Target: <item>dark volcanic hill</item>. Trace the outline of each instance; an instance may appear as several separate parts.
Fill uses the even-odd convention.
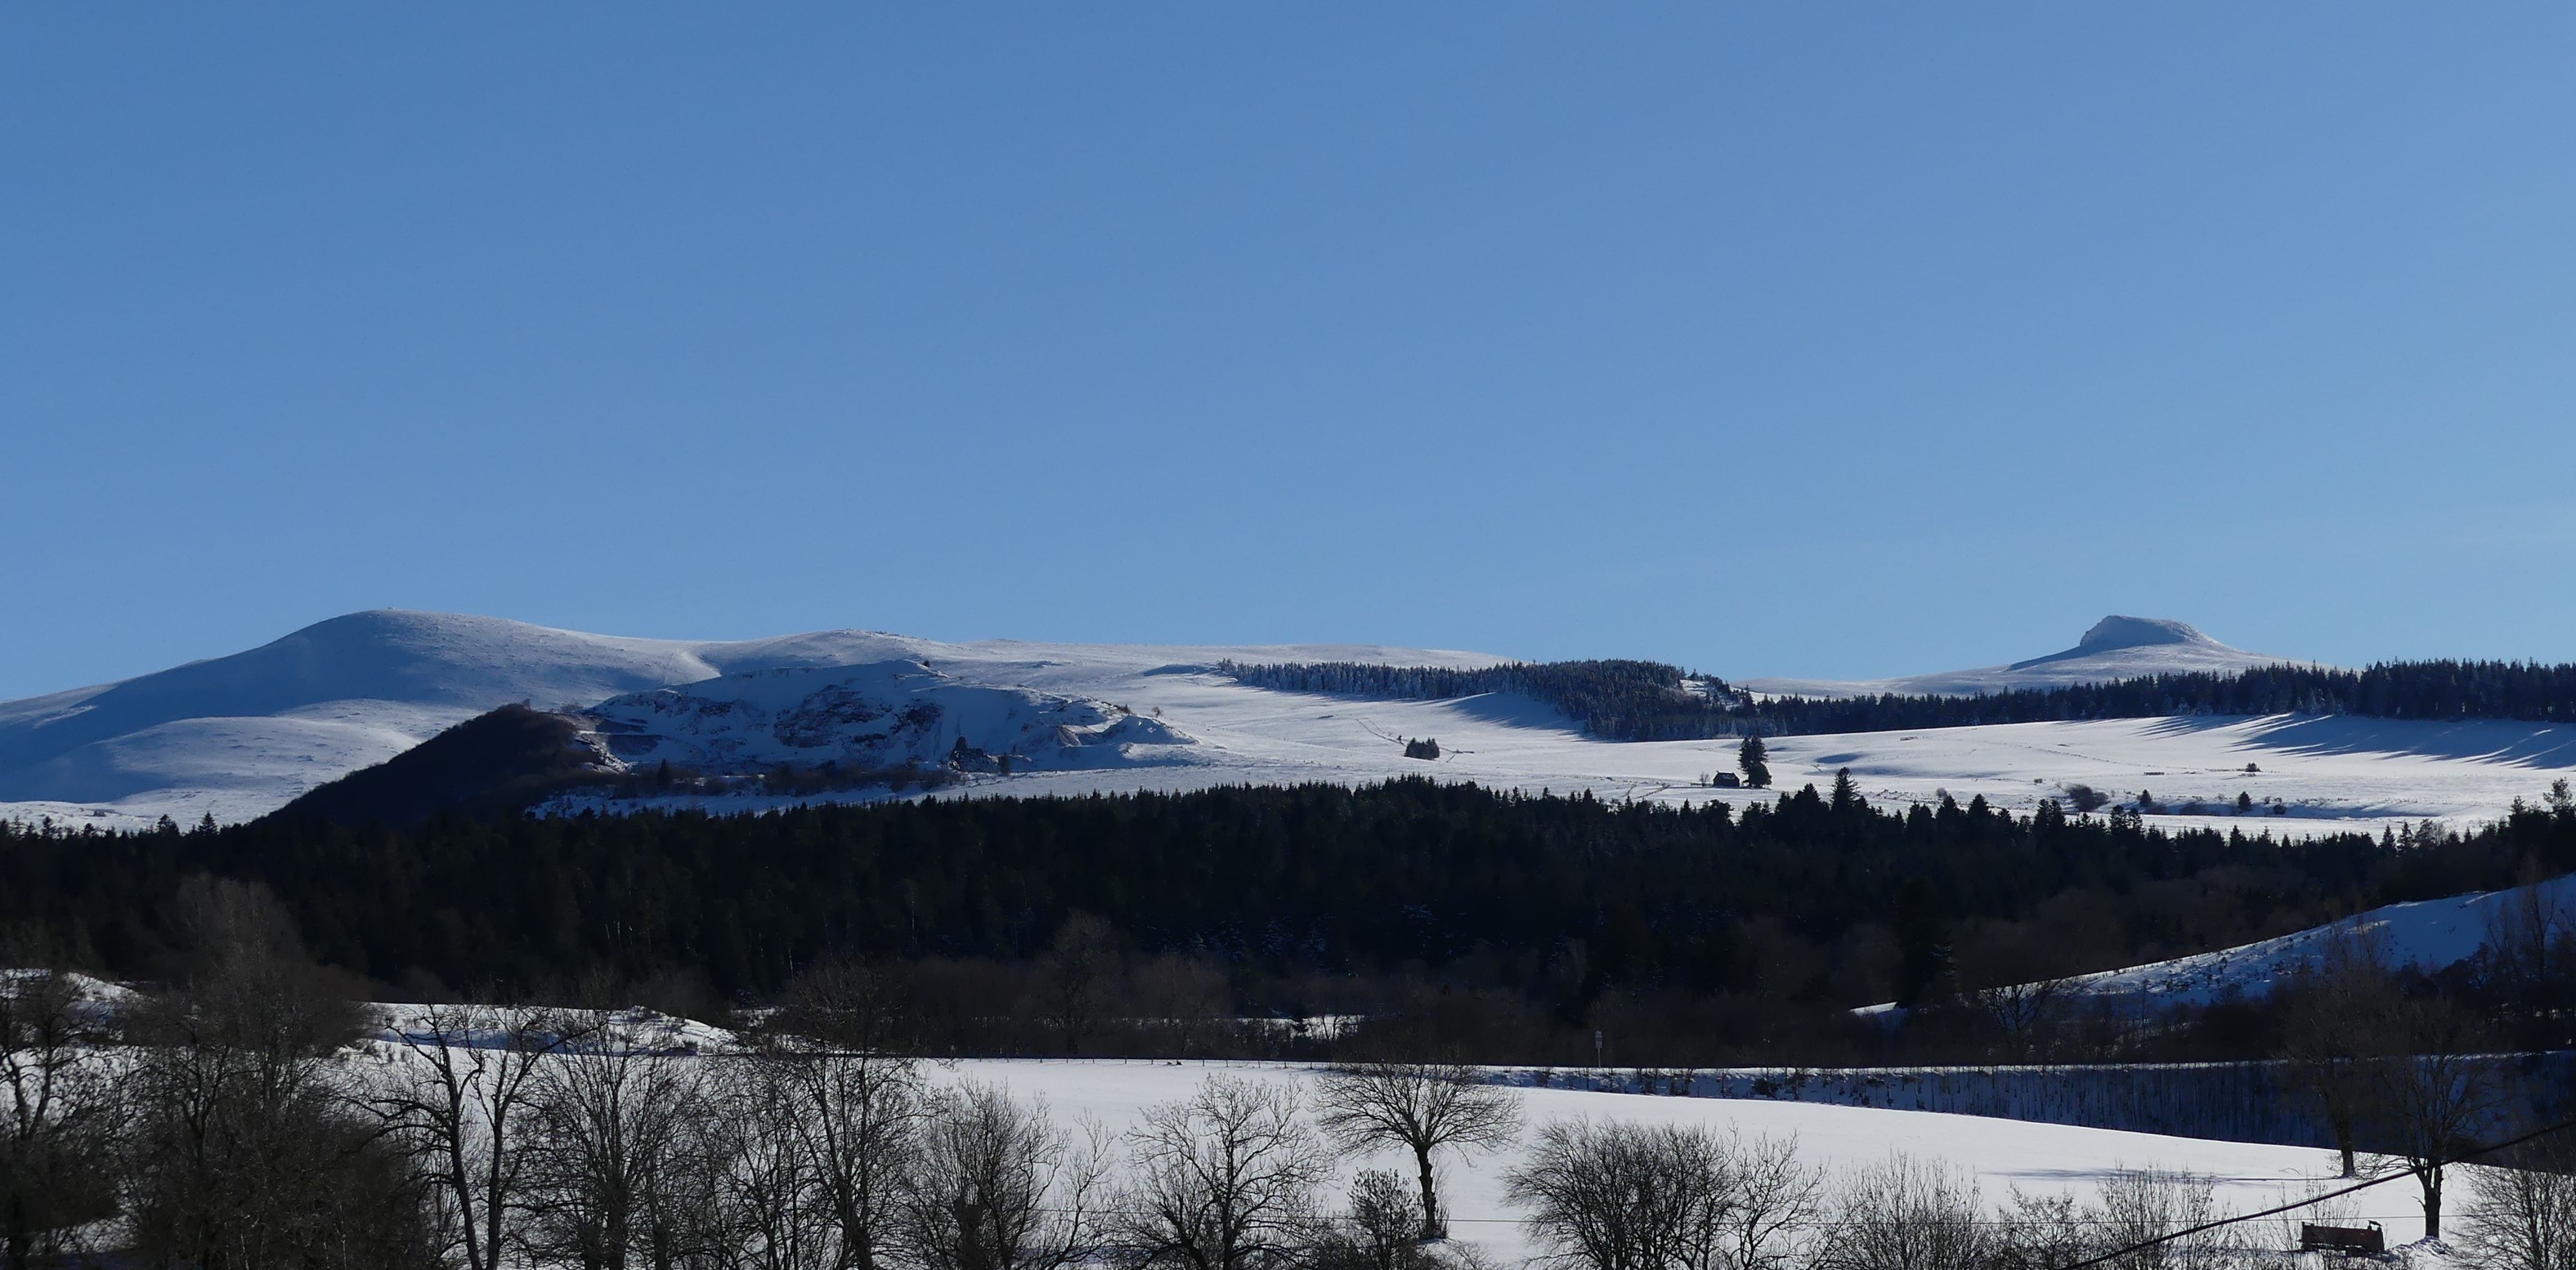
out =
[[[484,817],[518,811],[561,789],[599,782],[611,773],[573,719],[513,703],[455,725],[391,759],[315,788],[270,815],[275,818],[312,818],[348,825],[385,824],[399,827],[418,823],[443,810]]]

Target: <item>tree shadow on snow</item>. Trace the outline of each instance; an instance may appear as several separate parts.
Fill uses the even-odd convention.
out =
[[[2172,736],[2251,724],[2246,738],[2237,748],[2244,751],[2267,750],[2298,756],[2373,754],[2404,755],[2536,768],[2576,768],[2576,727],[2509,720],[2470,720],[2455,722],[2354,717],[2281,715],[2256,718],[2241,716],[2195,716],[2162,720],[2149,729],[2150,734]]]

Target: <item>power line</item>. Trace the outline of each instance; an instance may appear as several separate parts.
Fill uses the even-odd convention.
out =
[[[2235,1224],[2283,1214],[2403,1178],[2421,1176],[2423,1168],[2411,1168],[2261,1211],[2219,1219],[2162,1235],[2061,1267],[2056,1270],[2083,1270],[2178,1239]],[[2438,1167],[2465,1162],[2576,1126],[2576,1120],[2567,1120],[2538,1129],[2504,1141],[2479,1147],[2449,1158]]]

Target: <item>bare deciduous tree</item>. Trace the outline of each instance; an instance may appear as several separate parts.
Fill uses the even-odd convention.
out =
[[[790,1083],[791,1073],[772,1059],[718,1060],[723,1064],[701,1082],[701,1095],[709,1104],[698,1154],[713,1178],[713,1261],[731,1270],[842,1270],[844,1263],[822,1199],[821,1174],[802,1124],[804,1110]]]
[[[1224,973],[1207,962],[1166,952],[1138,967],[1130,977],[1132,1001],[1145,1022],[1168,1036],[1173,1052],[1186,1056],[1198,1054],[1210,1039],[1218,1035],[1228,1000]]]
[[[2016,1190],[1996,1224],[1995,1243],[1989,1254],[1989,1270],[2053,1270],[2088,1258],[2099,1246],[2089,1218],[2079,1212],[2075,1195],[2063,1193],[2026,1194]]]
[[[781,1078],[796,1110],[798,1128],[816,1173],[817,1201],[836,1233],[839,1270],[878,1270],[882,1251],[889,1243],[902,1184],[915,1151],[917,1125],[922,1112],[921,1078],[915,1061],[880,1054],[829,1054],[787,1058]]]
[[[2446,1168],[2463,1153],[2475,1148],[2478,1133],[2493,1126],[2498,1090],[2491,1061],[2479,1053],[2477,1021],[2445,1000],[2409,998],[2392,1004],[2386,1015],[2398,1054],[2375,1065],[2379,1118],[2418,1181],[2427,1239],[2439,1239]]]
[[[1997,1231],[1984,1220],[1974,1180],[1943,1165],[1898,1154],[1857,1170],[1847,1177],[1834,1201],[1827,1236],[1814,1263],[1823,1270],[1980,1270],[1993,1258]]]
[[[1510,1089],[1484,1082],[1474,1069],[1456,1064],[1411,1062],[1345,1064],[1326,1073],[1317,1093],[1318,1121],[1326,1133],[1352,1155],[1392,1147],[1410,1152],[1416,1165],[1423,1218],[1421,1237],[1430,1240],[1446,1237],[1446,1223],[1436,1195],[1435,1155],[1442,1151],[1494,1151],[1515,1142],[1522,1126],[1519,1098]]]
[[[1427,1262],[1418,1243],[1421,1218],[1418,1200],[1409,1184],[1395,1172],[1365,1169],[1357,1174],[1351,1187],[1339,1242],[1323,1260],[1348,1265],[1358,1270],[1414,1270]]]
[[[2282,1056],[2293,1081],[2316,1103],[2335,1139],[2345,1177],[2357,1175],[2357,1131],[2370,1112],[2378,1087],[2375,1068],[2390,1049],[2386,1014],[2397,993],[2382,941],[2361,935],[2332,936],[2318,962],[2287,985]]]
[[[17,954],[7,958],[18,969],[0,972],[0,1099],[6,1099],[5,1136],[0,1136],[0,1260],[10,1270],[21,1270],[76,1250],[69,1241],[76,1227],[115,1212],[115,1187],[109,1154],[116,1110],[109,1073],[97,1046],[109,1038],[82,979],[44,958]]]
[[[1049,1016],[1061,1034],[1066,1054],[1079,1053],[1081,1043],[1097,1022],[1101,1008],[1117,970],[1119,960],[1116,931],[1107,922],[1092,914],[1075,912],[1068,915],[1041,960]]]
[[[535,1077],[545,1056],[588,1043],[590,1038],[546,1011],[449,1004],[425,1007],[416,1028],[400,1032],[392,1086],[370,1099],[380,1117],[409,1144],[445,1197],[445,1216],[469,1270],[496,1270],[505,1263],[505,1243],[521,1207]]]
[[[1542,1262],[1571,1270],[1709,1270],[1720,1235],[1726,1188],[1717,1140],[1703,1128],[1578,1120],[1554,1121],[1542,1127],[1528,1156],[1505,1176],[1506,1196],[1529,1212],[1532,1231],[1543,1250]]]
[[[1131,1135],[1132,1174],[1117,1207],[1117,1233],[1146,1264],[1202,1270],[1256,1270],[1293,1265],[1303,1249],[1315,1242],[1319,1220],[1316,1192],[1330,1172],[1330,1154],[1302,1120],[1299,1096],[1291,1087],[1276,1083],[1211,1075],[1188,1100],[1151,1107]]]
[[[697,1135],[691,1118],[701,1072],[697,1064],[628,1043],[605,1011],[577,1011],[573,1026],[591,1039],[587,1044],[546,1059],[537,1069],[533,1084],[536,1139],[529,1163],[531,1181],[527,1250],[540,1264],[577,1264],[588,1270],[623,1270],[638,1259],[658,1270],[676,1260],[701,1234],[689,1156]]]
[[[926,1270],[1055,1270],[1086,1257],[1097,1237],[1107,1157],[1104,1140],[1095,1132],[1082,1142],[1050,1121],[1045,1102],[1020,1103],[997,1087],[966,1083],[931,1096],[901,1207],[903,1243],[911,1259]]]
[[[139,1043],[122,1087],[131,1109],[124,1187],[134,1250],[146,1263],[213,1266],[394,1267],[430,1264],[436,1251],[426,1187],[340,1082],[333,1056],[354,1040],[363,1022],[349,992],[303,958],[290,920],[265,891],[237,883],[196,878],[183,883],[177,903],[180,930],[196,950],[197,964],[180,989],[137,1010],[132,1030]]]
[[[774,1065],[798,1116],[798,1129],[815,1175],[816,1202],[834,1229],[836,1270],[876,1270],[892,1237],[903,1185],[914,1156],[925,1091],[919,1063],[901,1053],[911,1018],[897,977],[872,964],[839,961],[812,968],[795,981],[777,1024],[792,1034],[769,1046],[763,1060]]]
[[[2469,1197],[2462,1213],[2466,1229],[2462,1244],[2479,1263],[2497,1270],[2576,1270],[2576,1154],[2559,1134],[2522,1147],[2503,1159],[2469,1167]]]
[[[2234,1241],[2231,1227],[2180,1234],[2215,1221],[2223,1215],[2216,1204],[2211,1179],[2193,1174],[2149,1169],[2120,1171],[2100,1186],[2099,1207],[2085,1215],[2094,1238],[2104,1250],[2147,1244],[2108,1263],[2118,1270],[2196,1270],[2235,1263],[2246,1250]]]
[[[1801,1257],[1800,1235],[1814,1223],[1824,1199],[1824,1172],[1800,1161],[1795,1135],[1782,1137],[1762,1136],[1748,1140],[1730,1135],[1722,1145],[1722,1171],[1728,1187],[1727,1203],[1718,1215],[1719,1235],[1713,1270],[1789,1270]]]
[[[2065,998],[2066,980],[2045,979],[1983,988],[1968,994],[1973,1005],[1986,1015],[2000,1035],[2003,1060],[2016,1063],[2029,1061],[2044,1045]]]

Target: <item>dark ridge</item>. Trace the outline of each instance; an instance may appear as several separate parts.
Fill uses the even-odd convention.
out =
[[[276,820],[320,820],[351,827],[379,824],[400,827],[416,825],[443,811],[486,817],[516,813],[560,790],[602,781],[607,776],[596,752],[580,740],[578,723],[564,716],[513,703],[455,725],[402,754],[313,789],[267,817]]]

